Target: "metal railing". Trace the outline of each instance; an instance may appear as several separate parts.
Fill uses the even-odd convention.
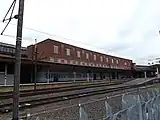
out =
[[[88,110],[89,108],[88,104],[92,105],[90,106],[97,104],[94,102],[99,102],[97,101],[93,101],[93,103],[88,102],[90,103],[76,105],[72,106],[69,108],[65,108],[62,110],[59,109],[55,111],[59,111],[63,112],[66,109],[68,114],[68,110],[74,109],[74,113],[68,115],[73,118],[71,119],[82,120],[91,120],[95,119],[100,120],[160,120],[160,91],[156,89],[154,91],[152,88],[152,91],[149,91],[140,95],[138,91],[138,95],[137,96],[135,92],[135,95],[129,93],[127,94],[123,94],[120,98],[121,100],[116,102],[120,102],[121,106],[121,111],[119,108],[119,111],[115,113],[112,113],[116,111],[114,111],[114,107],[109,105],[109,98],[100,101],[104,104],[103,105],[104,109],[103,115],[99,117],[93,115],[97,108],[98,107],[93,107],[96,109],[91,109],[93,110],[89,112]],[[28,120],[32,120],[36,118],[40,118],[45,116],[45,118],[55,119],[52,117],[53,110],[52,109],[49,113],[51,113],[52,115],[49,115],[49,117],[46,116],[48,116],[48,111],[47,114],[43,113],[44,115],[44,116],[40,114],[36,115],[31,115],[30,117],[30,114],[25,115],[27,119]],[[76,119],[72,117],[73,115],[77,115]],[[93,118],[93,116],[96,117],[98,118]],[[80,111],[79,112],[79,113],[76,112]]]
[[[152,98],[147,92],[147,100],[144,99],[143,96],[139,95],[131,96],[127,95],[123,95],[122,98],[122,110],[114,114],[111,113],[106,115],[109,117],[103,119],[106,120],[160,120],[160,95],[158,91],[154,91],[156,92],[152,92]],[[110,108],[108,106],[107,104],[106,108]]]

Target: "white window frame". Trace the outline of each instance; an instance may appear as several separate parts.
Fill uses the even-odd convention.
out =
[[[106,58],[106,62],[108,63],[108,58]]]
[[[100,58],[101,62],[103,62],[103,57],[101,55]]]
[[[96,55],[94,53],[94,60],[96,60]]]
[[[112,63],[114,63],[114,59],[112,57]]]
[[[66,55],[69,56],[70,56],[70,51],[72,51],[68,48],[66,48]]]
[[[54,46],[54,53],[58,54],[59,52],[59,46],[55,45]]]
[[[86,59],[89,59],[89,55],[90,54],[86,53]]]
[[[80,51],[77,51],[77,57],[81,58],[79,57],[82,57],[80,55]]]
[[[116,63],[119,64],[119,60],[117,58]]]

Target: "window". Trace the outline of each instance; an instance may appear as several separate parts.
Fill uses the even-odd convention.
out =
[[[10,53],[8,52],[10,52],[8,46],[6,49],[6,52]]]
[[[106,58],[106,62],[108,63],[108,58]]]
[[[126,65],[127,65],[126,61],[125,64]]]
[[[90,54],[86,53],[86,59],[89,59],[89,55]]]
[[[114,63],[114,60],[112,58],[112,63]]]
[[[119,60],[116,60],[116,63],[119,64]]]
[[[81,58],[80,57],[80,51],[77,51],[77,57]]]
[[[10,53],[13,53],[13,48],[9,48]]]
[[[15,53],[15,47],[13,50],[13,53]]]
[[[67,48],[66,51],[66,55],[69,56],[70,56],[70,49]]]
[[[3,47],[1,45],[0,47],[0,51],[2,52],[3,51]]]
[[[103,57],[101,55],[100,60],[101,58],[101,62],[103,62]]]
[[[58,46],[54,46],[54,53],[58,54]]]
[[[7,51],[6,47],[3,47],[3,52],[7,52]]]
[[[96,55],[94,55],[94,60],[96,60]]]

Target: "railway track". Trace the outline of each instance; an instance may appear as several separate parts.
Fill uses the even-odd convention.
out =
[[[104,83],[97,83],[99,84],[84,85],[86,84],[82,85],[78,85],[66,86],[53,88],[43,89],[37,89],[36,91],[32,90],[28,90],[22,91],[20,93],[20,97],[24,97],[31,96],[40,95],[52,93],[64,92],[78,90],[90,88],[102,87],[106,86],[110,86],[122,84],[120,83],[112,83],[108,84]],[[7,99],[12,98],[13,94],[13,92],[2,92],[4,93],[0,93],[0,100],[5,99]]]
[[[112,92],[116,92],[117,91],[129,89],[145,86],[147,84],[143,84],[139,85],[132,85],[128,86],[124,85],[116,87],[99,90],[96,90],[84,92],[74,93],[60,96],[53,97],[43,98],[32,100],[30,100],[20,101],[19,106],[20,110],[22,110],[28,108],[37,107],[35,106],[42,105],[52,103],[69,100],[78,98],[91,96],[95,95],[104,94]],[[12,110],[12,103],[9,103],[5,104],[1,104],[0,107],[0,112],[3,113],[11,112]]]

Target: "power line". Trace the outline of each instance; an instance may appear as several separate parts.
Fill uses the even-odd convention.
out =
[[[104,48],[98,47],[90,43],[83,42],[71,39],[64,37],[54,34],[53,34],[46,32],[35,29],[28,27],[24,25],[24,27],[22,28],[26,29],[36,32],[47,35],[51,36],[62,39],[76,42],[86,45],[93,47],[98,49],[105,50]],[[9,24],[14,25],[15,25],[17,24],[11,23]],[[0,22],[2,22],[1,20]]]
[[[56,37],[55,41],[56,40],[57,40],[61,42],[62,41],[57,39],[57,38],[67,40],[69,41],[73,41],[81,44],[86,45],[93,48],[100,49],[98,50],[90,50],[93,51],[100,52],[100,53],[109,55],[110,56],[114,56],[109,54],[108,54],[105,49],[106,48],[98,47],[92,44],[79,41],[67,38],[59,36],[60,35],[53,34],[46,32],[31,28],[24,25],[23,28],[26,29],[37,32],[43,34],[51,36]],[[27,38],[23,38],[21,39],[32,40],[32,41],[36,38],[32,39],[34,38],[29,38],[25,37]],[[17,24],[11,23],[9,24],[14,25],[15,25]],[[4,35],[9,37],[11,35]],[[76,46],[78,45],[73,45]],[[116,56],[118,57],[117,54]],[[2,22],[1,20],[0,22]],[[13,37],[12,35],[11,37]]]

